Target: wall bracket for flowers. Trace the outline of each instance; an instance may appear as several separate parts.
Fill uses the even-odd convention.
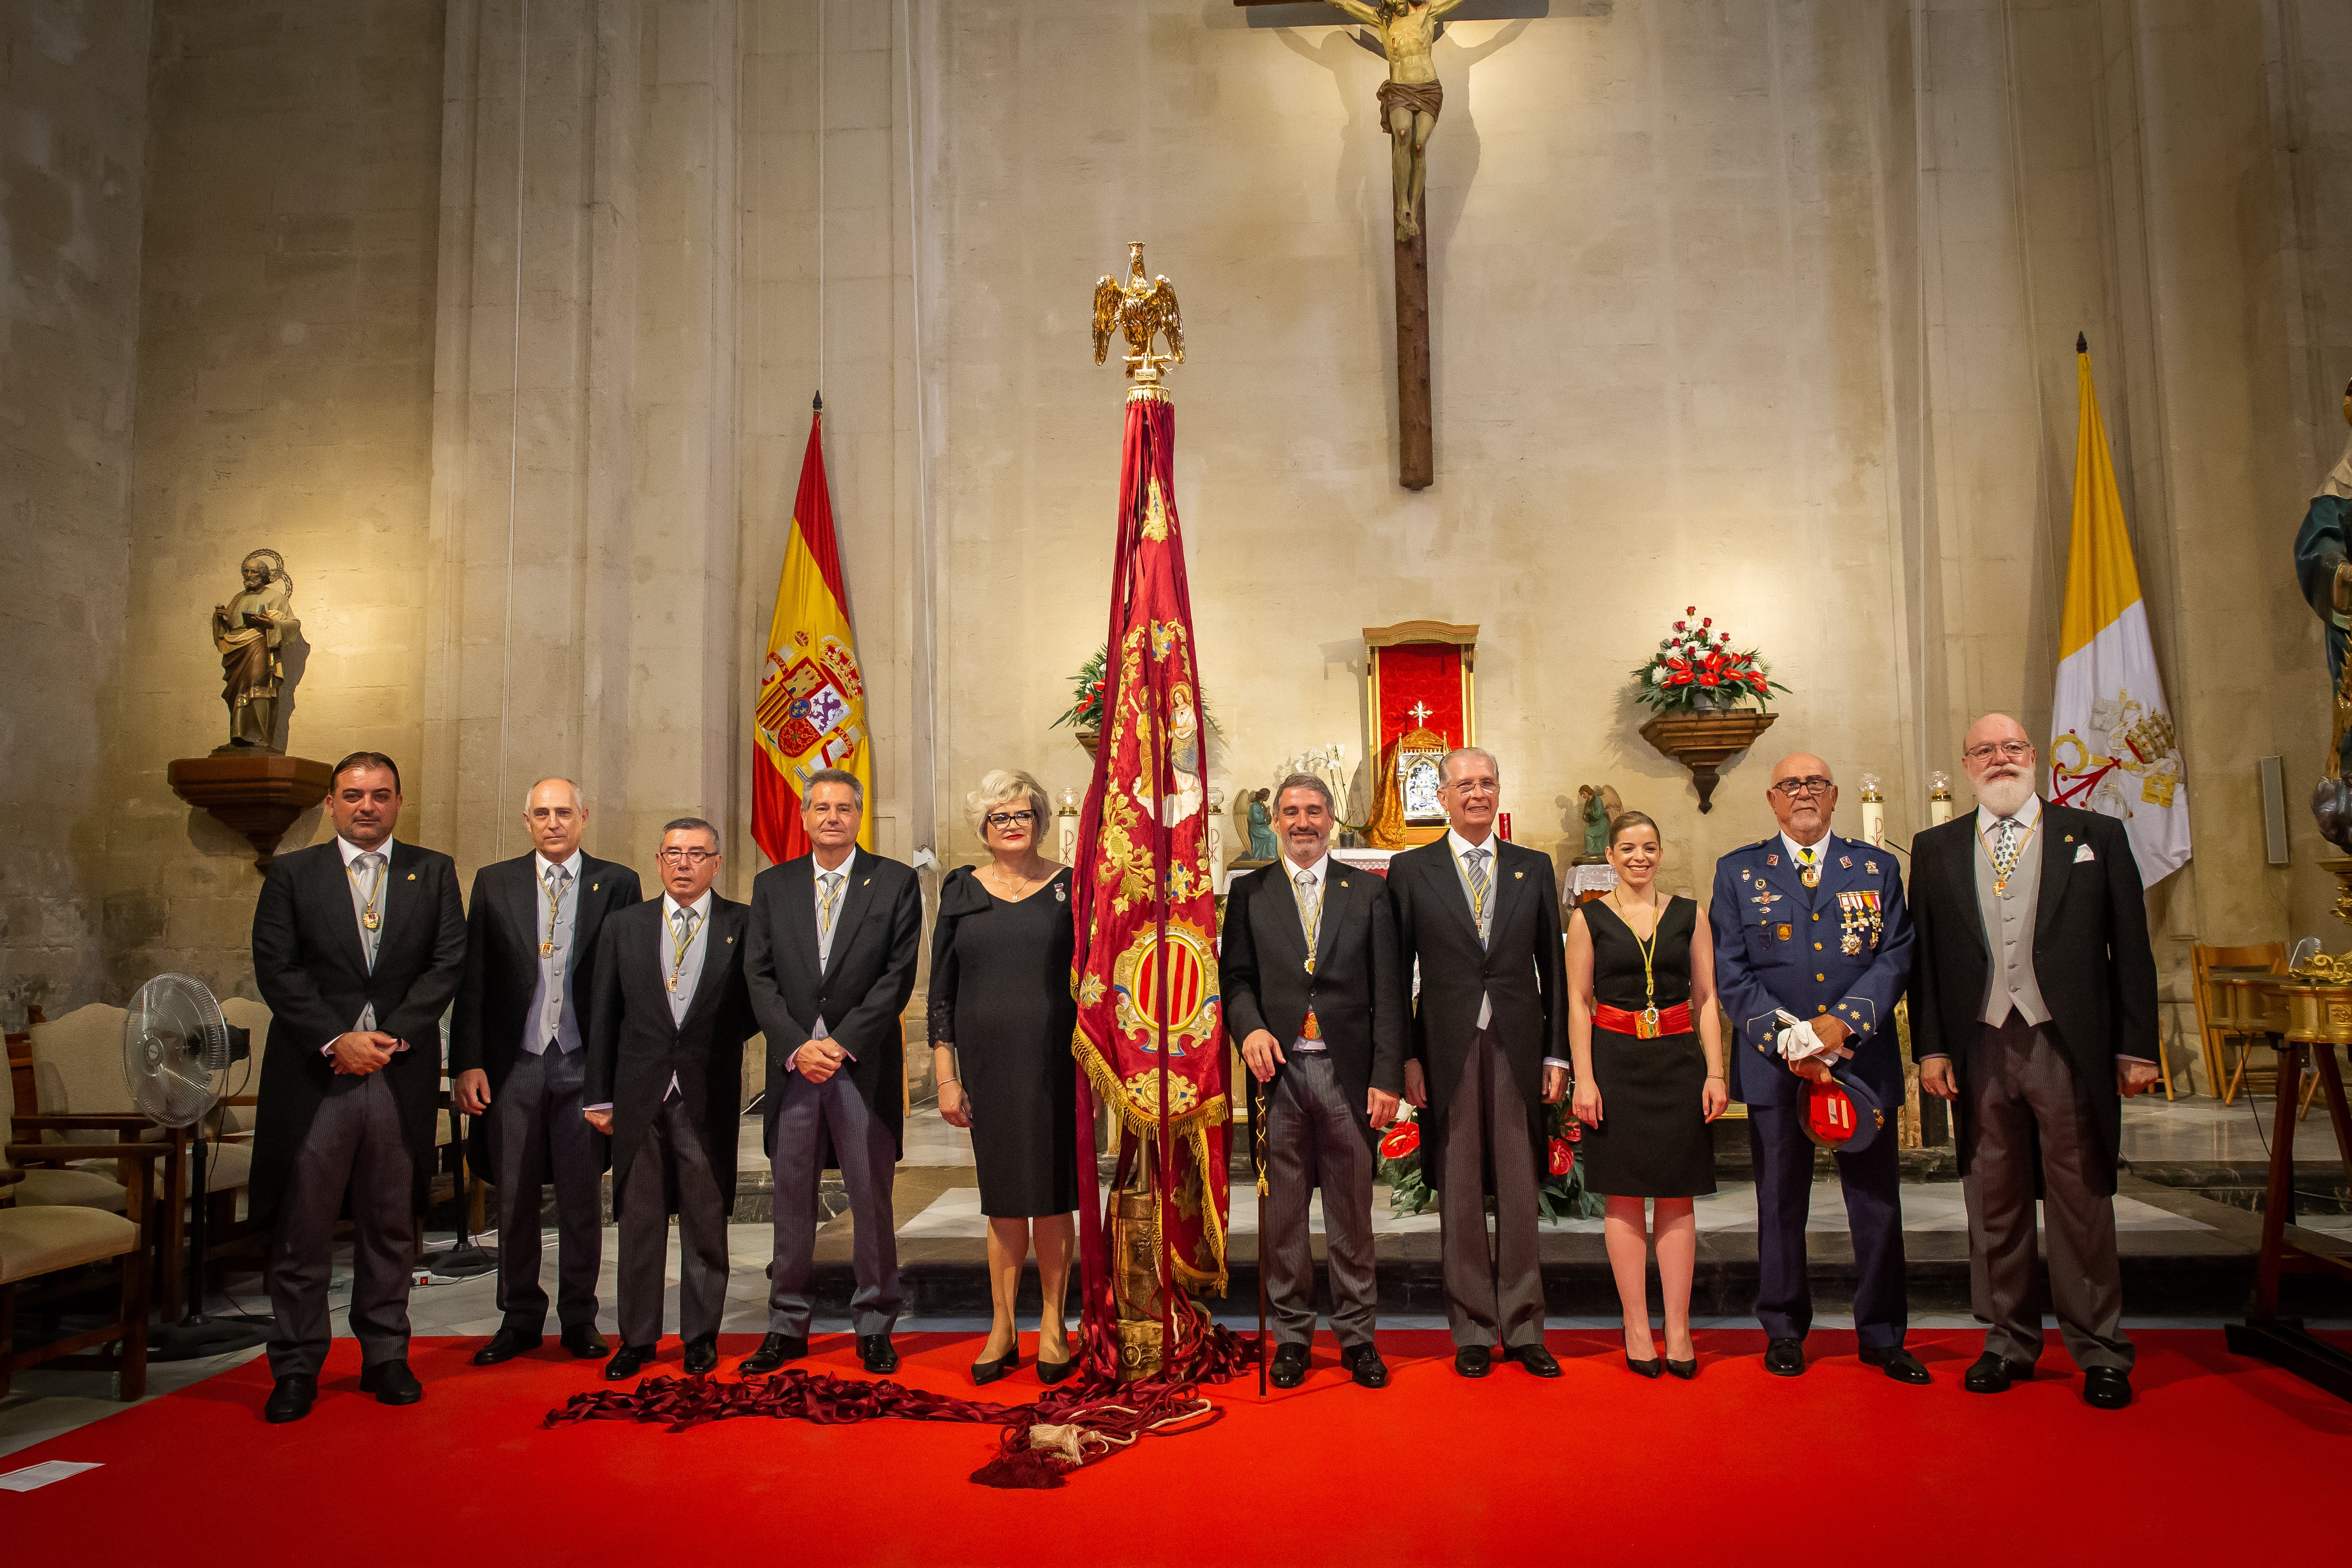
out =
[[[1692,773],[1702,814],[1708,812],[1722,764],[1758,739],[1777,717],[1763,707],[1771,693],[1788,689],[1770,679],[1769,667],[1756,649],[1731,650],[1729,632],[1717,630],[1691,605],[1649,659],[1633,672],[1636,700],[1658,710],[1640,732],[1655,749],[1683,763]]]

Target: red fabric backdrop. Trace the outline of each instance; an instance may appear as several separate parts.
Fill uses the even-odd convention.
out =
[[[1467,743],[1463,706],[1462,654],[1459,646],[1439,642],[1392,645],[1374,650],[1378,662],[1380,709],[1374,752],[1381,754],[1392,740],[1417,728],[1426,727],[1443,735],[1449,748]],[[1424,703],[1431,714],[1424,727],[1409,710]]]

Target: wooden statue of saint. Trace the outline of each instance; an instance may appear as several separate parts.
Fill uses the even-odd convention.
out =
[[[2322,480],[2309,506],[2295,542],[2294,555],[2299,584],[2307,602],[2324,621],[2326,651],[2333,697],[2333,723],[2326,774],[2314,795],[2313,807],[2325,837],[2352,854],[2352,670],[2347,670],[2347,643],[2352,643],[2352,560],[2347,560],[2352,535],[2352,441],[2348,441],[2344,457]],[[2347,424],[2352,424],[2352,384],[2347,384],[2343,406]]]
[[[279,553],[267,549],[251,552],[241,563],[243,590],[211,613],[211,633],[223,667],[224,700],[228,710],[230,740],[215,753],[242,751],[274,752],[278,703],[285,677],[280,654],[285,641],[300,625],[290,606],[290,581]]]

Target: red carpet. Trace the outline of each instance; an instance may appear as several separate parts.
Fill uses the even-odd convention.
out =
[[[1981,1343],[1975,1332],[1915,1332],[1911,1342],[1938,1381],[1916,1390],[1859,1366],[1849,1334],[1816,1332],[1812,1370],[1801,1381],[1766,1375],[1759,1332],[1704,1333],[1698,1380],[1644,1382],[1624,1371],[1612,1338],[1555,1331],[1565,1377],[1547,1384],[1507,1365],[1475,1384],[1454,1376],[1443,1333],[1383,1334],[1393,1383],[1380,1394],[1352,1387],[1324,1336],[1307,1384],[1258,1404],[1254,1380],[1216,1392],[1229,1414],[1203,1432],[1144,1442],[1047,1493],[992,1491],[965,1479],[995,1450],[996,1428],[887,1421],[845,1428],[741,1419],[672,1435],[656,1426],[600,1422],[541,1430],[542,1414],[595,1381],[595,1366],[547,1353],[480,1372],[465,1365],[478,1341],[416,1341],[413,1363],[428,1388],[420,1406],[390,1410],[356,1393],[357,1346],[339,1340],[313,1415],[284,1428],[259,1420],[269,1381],[261,1360],[1,1461],[0,1470],[44,1459],[101,1461],[104,1467],[26,1495],[0,1493],[0,1536],[11,1563],[104,1559],[194,1563],[667,1563],[785,1561],[848,1563],[1444,1564],[1510,1553],[1525,1563],[1940,1564],[2325,1563],[2344,1560],[2340,1497],[2352,1466],[2352,1408],[2271,1367],[2228,1355],[2219,1331],[2142,1332],[2137,1405],[2121,1414],[2091,1411],[2054,1337],[2041,1379],[1997,1397],[1966,1395],[1958,1377]],[[906,1335],[901,1382],[962,1395],[1024,1403],[1039,1388],[1030,1367],[979,1394],[964,1376],[976,1337]],[[808,1365],[862,1377],[847,1336],[825,1336]],[[1175,1496],[1191,1526],[1174,1533],[1148,1523],[1156,1499]],[[757,1342],[730,1335],[721,1349],[737,1357]],[[678,1371],[674,1340],[656,1371]]]

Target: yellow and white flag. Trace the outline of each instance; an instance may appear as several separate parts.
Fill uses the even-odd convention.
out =
[[[2164,697],[2106,437],[2099,414],[2088,353],[2078,341],[2080,419],[2070,548],[2053,716],[2051,797],[2060,804],[2100,811],[2124,820],[2144,886],[2152,885],[2191,857],[2189,802],[2175,729]]]

